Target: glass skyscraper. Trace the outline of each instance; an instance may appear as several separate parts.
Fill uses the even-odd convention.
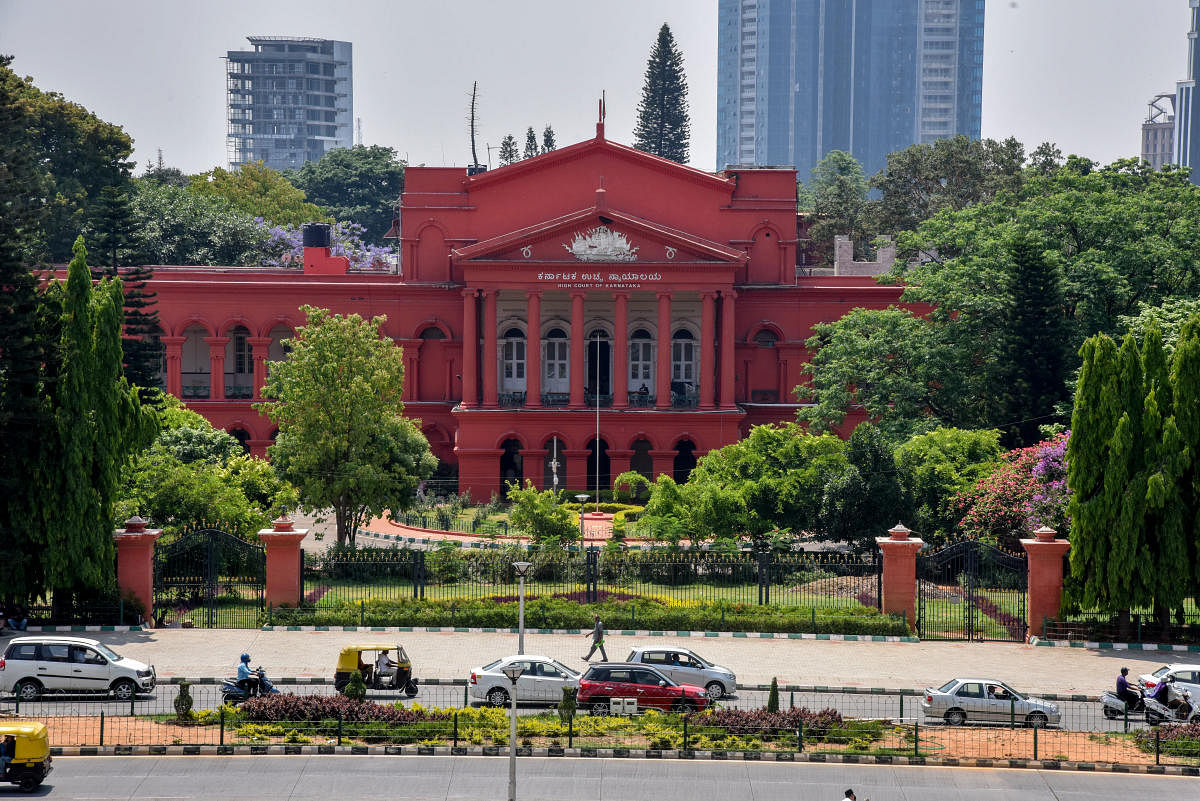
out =
[[[1196,88],[1200,73],[1200,0],[1190,0],[1191,16],[1191,28],[1188,34],[1188,62],[1186,79],[1177,83],[1175,103],[1174,164],[1191,167],[1190,181],[1200,185],[1200,107],[1197,103]]]
[[[915,144],[960,134],[980,137],[984,0],[719,0],[717,169],[730,165],[795,165],[801,180],[808,180],[812,167],[832,149],[852,152],[869,176],[885,167],[887,154]]]

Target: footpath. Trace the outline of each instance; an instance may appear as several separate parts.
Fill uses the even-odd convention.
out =
[[[1025,692],[1096,695],[1113,684],[1121,666],[1128,666],[1134,676],[1171,662],[1200,662],[1200,654],[1037,647],[1025,644],[960,642],[885,642],[685,637],[652,637],[609,632],[605,644],[610,660],[624,660],[634,645],[677,643],[735,671],[740,684],[768,684],[774,676],[782,684],[860,687],[935,687],[954,677],[998,678]],[[402,643],[412,660],[415,676],[425,679],[466,678],[472,668],[517,651],[517,634],[474,632],[263,631],[251,629],[162,629],[156,630],[76,634],[105,642],[121,654],[154,665],[160,677],[218,677],[232,674],[243,651],[275,677],[331,677],[339,650],[350,643]],[[544,634],[526,630],[526,653],[553,657],[572,667],[581,667],[589,644],[582,634]]]

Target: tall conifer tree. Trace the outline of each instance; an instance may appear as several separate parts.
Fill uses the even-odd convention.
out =
[[[499,152],[499,162],[500,166],[508,166],[520,160],[520,156],[516,140],[512,134],[508,134],[501,141]]]
[[[539,155],[539,148],[536,134],[531,125],[527,130],[522,158],[528,159]]]
[[[690,124],[688,112],[687,87],[682,54],[678,48],[668,25],[664,23],[649,57],[635,131],[634,145],[637,149],[685,164],[689,158]]]
[[[547,153],[556,150],[556,143],[554,131],[551,125],[547,124],[543,131],[541,153]]]
[[[122,185],[104,186],[93,208],[93,218],[91,222],[93,254],[90,260],[93,277],[97,279],[104,276],[115,276],[125,257],[133,229],[132,215],[128,193],[128,182]]]

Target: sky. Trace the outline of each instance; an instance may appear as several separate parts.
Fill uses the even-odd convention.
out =
[[[354,45],[354,110],[362,120],[363,143],[389,145],[411,164],[462,166],[471,161],[466,119],[472,81],[479,81],[479,156],[511,132],[522,145],[526,128],[553,125],[559,146],[593,137],[600,92],[607,95],[606,136],[630,144],[647,58],[662,23],[668,23],[684,55],[692,123],[691,164],[704,169],[715,169],[716,0],[360,0],[236,0],[0,0],[0,53],[16,56],[12,67],[42,89],[60,92],[132,135],[139,171],[161,150],[166,163],[192,173],[226,165],[223,55],[230,49],[249,49],[247,35],[292,35],[348,40]],[[1031,149],[1044,140],[1103,163],[1139,154],[1141,123],[1152,95],[1173,90],[1186,68],[1187,0],[986,0],[982,135],[993,138],[1016,137]]]

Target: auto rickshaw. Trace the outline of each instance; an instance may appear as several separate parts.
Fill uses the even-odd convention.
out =
[[[344,646],[340,651],[334,677],[334,687],[339,692],[343,692],[354,671],[359,671],[367,687],[375,689],[390,688],[402,689],[407,697],[414,697],[418,694],[417,680],[413,678],[411,661],[402,645],[389,643],[362,643]],[[376,670],[376,661],[382,651],[387,651],[395,665],[393,674],[379,676]]]
[[[0,722],[0,743],[6,743],[9,736],[15,740],[14,756],[1,777],[0,781],[16,784],[23,791],[32,793],[52,770],[47,728],[43,723],[31,721]]]

